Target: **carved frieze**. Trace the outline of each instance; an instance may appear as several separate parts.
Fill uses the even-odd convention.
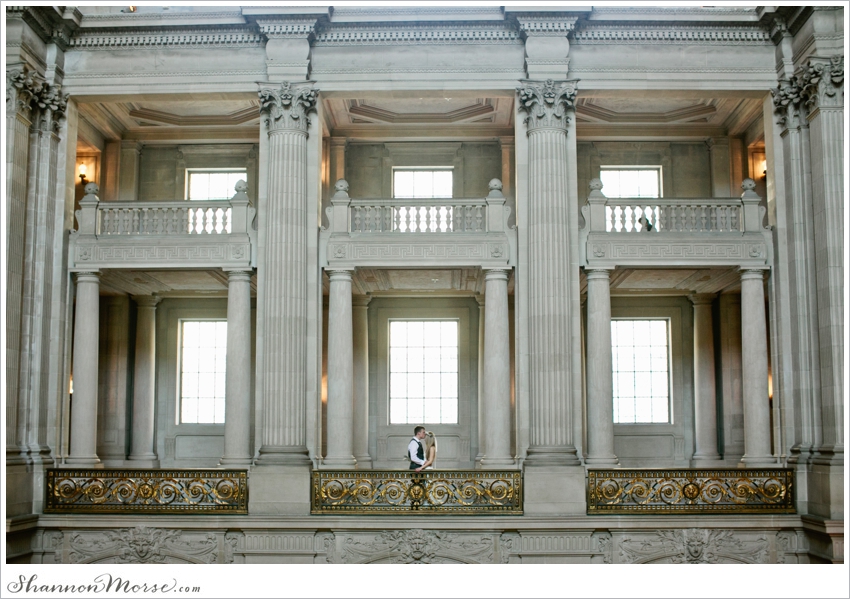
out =
[[[261,32],[268,38],[307,38],[313,34],[316,24],[316,18],[298,18],[285,20],[273,19],[258,19],[257,22]]]
[[[67,42],[70,47],[89,50],[114,49],[131,50],[141,48],[160,47],[260,47],[265,41],[262,35],[251,26],[237,26],[219,27],[199,26],[165,30],[135,29],[123,29],[119,32],[113,29],[95,29],[76,32]],[[92,16],[86,15],[86,21],[92,20]]]
[[[327,563],[388,563],[411,564],[468,563],[494,563],[496,539],[491,535],[464,534],[420,529],[386,531],[373,536],[346,534],[325,536],[323,540]]]
[[[426,27],[395,24],[383,26],[369,25],[330,25],[316,32],[314,46],[367,45],[470,44],[521,44],[520,34],[506,24],[487,24],[449,25],[443,24],[433,27]]]
[[[180,530],[137,526],[139,527],[101,531],[69,532],[68,563],[76,564],[85,563],[147,564],[184,563],[233,563],[235,544],[225,539],[223,550],[219,548],[219,536],[214,533],[184,533]],[[63,561],[60,556],[56,561]],[[230,535],[234,542],[236,538]]]
[[[621,561],[627,563],[766,563],[769,543],[763,534],[753,540],[727,530],[709,530],[693,528],[685,530],[665,530],[657,531],[654,537],[633,538],[627,535],[621,540],[619,555]]]
[[[258,93],[261,105],[260,112],[266,116],[266,124],[269,131],[286,130],[300,131],[306,133],[309,126],[308,114],[315,109],[319,91],[310,83],[297,85],[290,82],[282,82],[278,88],[263,83]]]
[[[615,43],[642,44],[675,43],[725,45],[766,45],[771,43],[769,32],[759,26],[741,27],[709,27],[683,26],[679,25],[664,27],[621,26],[604,24],[588,24],[576,29],[572,36],[574,43],[581,44],[606,44]]]
[[[528,128],[529,133],[536,129],[549,128],[559,128],[566,129],[569,123],[568,111],[574,110],[577,91],[577,80],[555,81],[549,79],[544,82],[536,81],[527,81],[520,87],[516,89],[519,96],[519,111],[526,113],[525,122]]]

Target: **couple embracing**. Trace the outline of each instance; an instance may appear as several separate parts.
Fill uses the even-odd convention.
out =
[[[435,466],[437,447],[436,437],[432,432],[428,431],[422,426],[417,426],[414,430],[414,435],[408,446],[407,455],[410,461],[409,469],[419,472],[424,469],[433,469]]]

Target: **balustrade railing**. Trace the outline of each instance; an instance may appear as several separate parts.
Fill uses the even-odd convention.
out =
[[[232,208],[228,201],[183,201],[181,202],[118,202],[100,203],[97,208],[97,235],[160,235],[207,234],[212,235],[232,232]]]
[[[687,233],[741,232],[741,201],[733,199],[705,199],[651,200],[631,198],[608,199],[606,207],[606,220],[605,225],[608,232]]]
[[[352,200],[350,206],[350,231],[357,233],[431,233],[437,232],[460,233],[478,233],[486,231],[486,203],[484,199],[464,200],[441,200],[429,201],[393,199],[391,200]]]

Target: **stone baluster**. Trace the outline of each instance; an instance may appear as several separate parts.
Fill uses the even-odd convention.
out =
[[[745,447],[745,453],[741,460],[742,464],[747,467],[776,466],[776,461],[771,453],[770,440],[770,419],[768,385],[766,318],[765,314],[763,270],[741,270],[742,365]]]
[[[359,469],[368,469],[372,467],[372,459],[369,453],[368,445],[369,437],[369,372],[368,349],[368,307],[371,297],[367,296],[353,296],[352,301],[353,366],[353,401],[354,405],[353,426],[353,453]]]
[[[586,336],[587,358],[586,362],[587,376],[587,452],[586,463],[590,466],[618,466],[618,460],[614,452],[612,356],[610,289],[610,280],[609,271],[604,269],[587,270],[587,331]]]
[[[491,269],[485,271],[484,359],[483,394],[483,429],[487,437],[487,451],[481,461],[482,468],[501,468],[513,466],[515,461],[511,455],[510,398],[510,347],[507,285],[509,272],[504,269]]]
[[[528,286],[530,441],[526,462],[528,466],[559,466],[580,464],[573,441],[572,412],[572,394],[574,386],[572,378],[571,355],[574,350],[572,329],[573,325],[570,276],[571,265],[569,243],[573,219],[569,211],[568,161],[576,158],[568,155],[567,130],[576,95],[576,81],[545,82],[527,81],[518,89],[520,110],[526,113],[525,123],[528,140],[528,214],[527,230],[528,246]]]
[[[96,438],[98,379],[99,323],[99,272],[78,272],[76,276],[76,300],[73,349],[73,390],[71,410],[71,426],[70,453],[66,460],[67,465],[73,467],[103,467],[96,453]]]
[[[128,459],[133,467],[152,468],[159,468],[159,462],[154,451],[155,427],[156,340],[156,306],[162,298],[154,296],[133,296],[137,306],[136,339],[135,343],[134,386],[131,437],[131,451]]]
[[[329,270],[330,286],[328,320],[328,353],[327,370],[328,374],[327,425],[327,454],[323,461],[324,466],[337,469],[353,469],[356,463],[353,454],[353,421],[354,409],[353,394],[354,382],[352,314],[352,272],[347,270]]]
[[[224,453],[219,463],[220,466],[249,466],[253,457],[250,443],[251,421],[251,305],[250,289],[251,271],[228,271],[226,376],[225,385],[225,420]]]
[[[315,227],[315,217],[308,208],[307,187],[307,143],[308,113],[316,108],[317,93],[310,83],[299,85],[284,83],[277,87],[262,85],[259,95],[268,135],[266,202],[260,223],[263,246],[262,268],[258,274],[258,302],[262,304],[263,319],[262,354],[262,395],[263,409],[261,444],[256,465],[309,465],[306,443],[307,263],[307,236]]]
[[[689,297],[694,307],[694,377],[695,451],[692,464],[697,467],[719,466],[720,455],[717,450],[717,423],[714,344],[712,313],[712,301],[716,296],[712,294],[694,294]]]

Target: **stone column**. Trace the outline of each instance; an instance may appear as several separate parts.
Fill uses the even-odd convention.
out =
[[[767,341],[762,270],[741,270],[742,349],[743,361],[742,365],[745,443],[745,453],[741,461],[744,466],[750,467],[776,466],[776,461],[771,453],[767,358]]]
[[[127,459],[133,467],[154,468],[159,467],[159,462],[154,451],[155,420],[155,390],[156,372],[155,339],[156,324],[155,311],[160,298],[155,296],[133,296],[137,306],[136,341],[135,346],[134,385],[131,437],[131,452]]]
[[[139,184],[138,177],[142,145],[137,141],[121,141],[120,158],[118,176],[118,199],[121,201],[134,201],[138,200],[138,188]]]
[[[74,326],[73,359],[73,397],[71,409],[71,429],[70,454],[66,459],[67,466],[83,468],[103,466],[96,453],[99,328],[99,272],[77,272],[76,302]]]
[[[482,468],[501,468],[513,466],[515,462],[511,455],[510,400],[510,348],[507,287],[508,271],[504,269],[485,270],[485,304],[484,331],[483,417],[482,429],[487,437],[487,453],[483,455],[481,462]]]
[[[612,354],[610,294],[610,282],[609,271],[604,269],[595,269],[586,271],[587,281],[587,332],[586,336],[587,356],[587,454],[586,463],[590,466],[618,466],[618,460],[614,452]]]
[[[717,424],[714,343],[712,316],[712,302],[715,294],[694,294],[689,297],[694,307],[694,376],[695,452],[693,458],[693,466],[719,466],[720,455],[717,450]]]
[[[709,138],[704,141],[708,147],[710,167],[712,196],[727,198],[731,196],[731,166],[729,138]]]
[[[486,440],[487,436],[484,424],[484,362],[485,344],[485,297],[481,295],[476,295],[475,298],[478,304],[479,308],[478,348],[477,381],[477,423],[478,448],[477,453],[475,458],[476,466],[480,466],[482,459],[486,453],[485,448]]]
[[[328,374],[327,425],[327,454],[322,463],[327,467],[338,469],[353,469],[356,463],[353,454],[353,417],[354,413],[353,392],[354,383],[352,318],[351,271],[345,270],[328,270],[330,282],[328,324],[328,355],[327,370]]]
[[[515,137],[500,137],[501,159],[501,172],[502,192],[507,198],[506,205],[510,208],[509,225],[515,225],[516,219],[516,203],[515,180],[516,176],[515,169]]]
[[[251,444],[251,304],[250,289],[251,271],[228,271],[227,328],[226,371],[225,388],[225,420],[224,453],[219,462],[219,466],[233,466],[246,467],[250,465],[253,455]]]
[[[353,453],[359,469],[368,469],[372,467],[372,459],[368,451],[369,431],[369,373],[368,350],[368,304],[372,298],[368,296],[353,296],[352,301],[353,366],[353,401],[354,405],[353,426]]]
[[[256,464],[261,466],[277,464],[309,465],[306,443],[306,377],[307,279],[307,236],[315,233],[315,210],[310,210],[307,195],[307,141],[308,113],[315,108],[317,94],[310,83],[298,86],[283,82],[279,88],[262,85],[259,95],[268,137],[266,201],[259,218],[263,243],[262,269],[258,273],[258,298],[264,313],[261,354],[263,418],[261,436],[262,442]]]
[[[845,183],[843,126],[844,122],[844,56],[838,55],[829,57],[810,57],[798,78],[801,95],[807,105],[810,136],[813,208],[814,222],[814,266],[816,270],[817,305],[821,400],[822,444],[818,450],[822,455],[819,461],[828,462],[840,467],[843,463],[844,443],[844,346],[843,337],[845,289],[844,284],[844,187]]]
[[[528,241],[528,289],[527,294],[528,312],[530,435],[526,466],[560,466],[580,464],[573,441],[572,418],[572,379],[571,358],[573,335],[569,244],[572,216],[565,198],[569,198],[568,161],[576,159],[567,152],[567,132],[570,112],[574,109],[576,81],[527,81],[518,89],[520,110],[528,113],[525,121],[528,139],[528,221],[526,225]]]

